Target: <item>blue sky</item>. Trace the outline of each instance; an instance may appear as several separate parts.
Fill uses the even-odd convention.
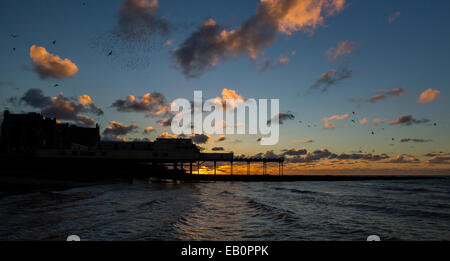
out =
[[[17,0],[0,2],[0,82],[5,86],[0,89],[1,105],[17,112],[34,110],[28,106],[8,104],[6,100],[11,97],[21,97],[29,88],[40,88],[47,96],[56,96],[61,92],[67,97],[87,94],[106,114],[93,117],[105,128],[111,120],[127,124],[134,122],[140,127],[153,126],[157,131],[150,138],[154,139],[161,133],[169,130],[158,126],[156,118],[149,118],[137,113],[118,113],[110,104],[131,94],[138,97],[151,92],[162,92],[168,101],[178,98],[193,99],[193,90],[202,90],[205,96],[211,98],[219,96],[224,88],[235,90],[243,98],[279,98],[282,112],[292,112],[297,118],[281,126],[282,139],[278,145],[268,148],[259,146],[254,135],[230,137],[222,146],[237,153],[253,154],[267,150],[278,152],[291,147],[301,148],[306,145],[309,150],[325,148],[338,154],[361,150],[365,152],[386,153],[392,157],[413,153],[418,158],[429,152],[448,152],[450,141],[448,135],[449,119],[447,115],[450,80],[447,74],[450,67],[449,1],[430,1],[346,1],[345,8],[337,14],[324,18],[324,23],[311,32],[297,31],[291,35],[279,34],[273,44],[264,48],[264,53],[254,62],[244,54],[222,61],[196,78],[187,78],[175,65],[170,52],[196,31],[202,22],[210,18],[233,29],[239,28],[243,22],[254,15],[260,0],[205,1],[160,0],[157,16],[167,19],[174,28],[168,35],[153,35],[148,43],[139,45],[108,39],[108,33],[115,27],[123,0],[81,1],[41,1]],[[67,79],[42,79],[34,72],[29,52],[31,45],[43,46],[50,53],[69,59],[79,67],[79,73]],[[306,92],[322,74],[342,66],[346,61],[353,72],[352,77],[330,87],[326,94],[319,91]],[[351,119],[360,120],[367,117],[369,124],[353,126],[349,121],[336,121],[336,130],[323,130],[322,118],[349,113]],[[325,55],[326,51],[345,41],[355,44],[356,50],[332,63]],[[381,89],[390,90],[404,87],[403,95],[375,103],[366,102]],[[389,123],[402,115],[412,115],[418,119],[428,118],[431,123],[406,126],[390,126]],[[416,102],[422,92],[430,88],[441,91],[432,103],[420,104]],[[401,138],[430,139],[434,142],[398,144]],[[376,118],[387,119],[387,124],[375,126],[371,121]],[[289,56],[289,62],[281,65],[273,64],[282,56]],[[261,63],[265,60],[272,60],[272,66],[262,72]],[[389,22],[389,17],[398,11],[400,15],[393,22]],[[365,100],[361,104],[348,102],[350,98]],[[314,143],[303,145],[299,140],[312,139]],[[137,60],[137,66],[131,68],[127,63]],[[164,47],[166,40],[174,41],[172,46]],[[211,142],[203,146],[211,148],[218,145]],[[396,139],[395,146],[391,145],[391,137]],[[318,127],[307,128],[309,123]],[[237,139],[244,141],[240,143],[232,142]],[[114,52],[112,56],[107,56],[110,50]],[[16,39],[9,34],[18,34]],[[134,133],[130,137],[140,136]]]

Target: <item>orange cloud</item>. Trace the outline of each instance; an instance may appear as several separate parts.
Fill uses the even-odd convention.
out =
[[[90,96],[83,94],[85,95],[81,95],[79,98],[79,103],[84,106],[91,105],[93,104],[92,100]]]
[[[278,60],[279,64],[284,64],[289,62],[290,60],[290,58],[285,56],[281,56],[283,57],[280,57],[279,62]]]
[[[324,16],[329,16],[340,11],[344,10],[345,0],[305,0],[289,1],[289,2],[281,0],[261,0],[261,4],[268,7],[268,12],[270,16],[278,22],[278,30],[283,33],[289,35],[297,31],[311,31],[324,23]]]
[[[361,125],[364,125],[368,123],[368,122],[367,118],[363,118],[360,122]]]
[[[334,47],[329,49],[326,53],[326,55],[330,61],[336,61],[340,56],[345,55],[351,54],[355,51],[357,47],[355,43],[354,43],[346,41],[343,42],[339,42],[337,47],[335,49]]]
[[[167,133],[169,132],[165,132],[161,134],[159,138],[174,139],[178,139],[178,136]]]
[[[374,124],[377,125],[382,123],[386,123],[387,121],[387,119],[382,120],[378,118],[375,118],[373,121]]]
[[[349,116],[348,114],[343,114],[345,115],[336,115],[326,118],[324,118],[320,121],[324,122],[328,122],[334,120],[346,120],[350,117]]]
[[[246,100],[235,91],[230,89],[224,88],[222,92],[222,97],[217,97],[216,100],[217,102],[226,106],[227,101],[227,99],[230,104],[232,108],[232,109],[236,108],[240,105],[244,103]]]
[[[148,134],[155,131],[155,129],[151,126],[149,126],[145,128],[144,131],[145,134]]]
[[[324,24],[324,18],[344,10],[345,0],[262,0],[257,9],[256,14],[248,19],[239,27],[235,29],[229,30],[212,19],[203,22],[196,32],[192,33],[173,53],[176,65],[181,67],[185,75],[189,77],[196,77],[202,74],[204,70],[208,69],[217,65],[220,60],[224,60],[242,55],[248,55],[249,59],[256,60],[260,55],[264,55],[264,48],[272,45],[275,41],[278,34],[281,33],[288,35],[298,31],[313,32],[315,28]]]
[[[440,90],[435,90],[431,88],[429,89],[428,89],[422,93],[417,101],[417,103],[429,103],[433,102],[436,98],[441,92]]]
[[[75,75],[78,71],[78,67],[71,61],[67,58],[63,60],[58,56],[49,53],[45,48],[34,45],[30,49],[30,56],[34,65],[34,68],[41,78],[59,78],[59,79],[71,77]]]
[[[134,95],[129,95],[124,99],[120,99],[115,101],[112,106],[120,112],[139,112],[137,113],[145,112],[149,115],[154,116],[158,116],[163,115],[169,112],[170,110],[169,106],[166,101],[165,96],[161,93],[155,92],[153,93],[148,93],[138,99]]]
[[[328,122],[324,124],[324,129],[332,130],[336,129],[336,127],[335,123],[331,122]]]
[[[221,136],[214,142],[221,142],[226,140],[226,137],[225,136]]]

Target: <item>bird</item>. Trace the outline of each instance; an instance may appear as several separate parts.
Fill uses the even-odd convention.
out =
[[[392,141],[395,141],[395,138],[392,138]]]
[[[112,56],[113,52],[111,50],[108,55],[108,56]]]
[[[434,123],[434,126],[437,126],[437,123]]]
[[[59,87],[59,84],[54,84],[54,87]]]
[[[374,135],[376,134],[372,131],[372,133],[370,134]]]
[[[18,36],[19,35],[11,34],[9,35],[13,38],[17,38]]]
[[[55,39],[52,43],[54,46],[56,44],[56,40]]]
[[[16,51],[16,48],[11,49],[14,51]]]
[[[353,115],[355,115],[355,112],[352,112]]]

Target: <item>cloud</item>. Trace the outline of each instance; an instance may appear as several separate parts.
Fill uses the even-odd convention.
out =
[[[211,151],[222,151],[226,150],[222,147],[215,147],[211,149],[213,150]]]
[[[390,124],[391,126],[398,125],[404,125],[409,126],[413,124],[422,124],[427,123],[431,120],[425,119],[419,120],[415,119],[412,115],[402,115],[396,120],[391,122]]]
[[[84,115],[79,114],[77,117],[78,118],[75,122],[75,124],[81,127],[90,127],[94,125],[95,123],[95,119],[92,118]]]
[[[170,110],[169,106],[166,102],[165,96],[161,93],[156,92],[152,93],[146,93],[143,97],[137,98],[133,95],[129,95],[126,99],[120,99],[114,102],[111,106],[120,112],[129,112],[146,113],[150,116],[156,116],[163,115],[169,112]]]
[[[375,118],[373,121],[373,122],[375,125],[382,124],[387,122],[387,119],[384,119],[382,120],[378,118]]]
[[[205,134],[192,134],[191,139],[192,137],[193,142],[196,144],[206,144],[211,138],[211,137]]]
[[[324,129],[328,130],[332,130],[336,129],[336,127],[335,123],[331,122],[326,122],[324,125]]]
[[[435,156],[428,160],[428,163],[431,164],[450,164],[450,157],[440,156]]]
[[[316,81],[309,89],[308,91],[316,90],[320,90],[324,93],[327,92],[330,87],[340,84],[343,80],[347,79],[352,78],[353,74],[353,71],[348,69],[346,64],[337,70],[332,70],[321,75]]]
[[[400,142],[404,143],[411,142],[420,143],[424,143],[433,142],[433,140],[427,139],[418,139],[404,138],[403,140],[402,138]]]
[[[30,89],[19,99],[20,103],[36,108],[41,110],[41,114],[46,117],[55,118],[59,120],[65,120],[74,122],[74,123],[85,127],[93,125],[95,123],[93,119],[80,113],[91,113],[99,116],[104,114],[101,108],[95,105],[92,101],[91,97],[87,95],[81,95],[78,99],[74,97],[65,97],[61,94],[56,97],[45,96],[41,89]],[[17,99],[15,97],[9,100],[12,101]]]
[[[221,136],[214,142],[221,142],[226,140],[226,136]]]
[[[290,58],[285,56],[281,56],[279,60],[278,59],[278,64],[285,64],[289,62],[290,62]]]
[[[421,161],[415,157],[416,156],[410,155],[402,154],[404,155],[399,155],[395,158],[394,158],[387,162],[390,163],[399,164],[414,163],[418,163]]]
[[[170,127],[172,123],[172,121],[174,117],[169,117],[171,118],[167,118],[162,120],[158,120],[157,122],[159,126],[164,127]]]
[[[45,48],[34,45],[30,49],[30,55],[32,62],[34,66],[34,71],[43,79],[51,78],[55,78],[59,79],[68,78],[74,76],[78,72],[78,68],[76,64],[75,64],[67,58],[63,60],[58,56],[49,53]]]
[[[319,26],[323,26],[325,17],[333,15],[342,11],[345,6],[345,0],[262,0],[256,11],[256,14],[247,20],[237,29],[229,30],[212,19],[206,21],[182,43],[180,44],[172,54],[175,60],[175,64],[180,68],[187,77],[195,77],[200,75],[206,70],[214,67],[221,61],[225,61],[230,58],[246,55],[251,59],[256,60],[259,56],[264,54],[264,48],[272,45],[275,41],[278,34],[290,35],[296,31],[312,32]]]
[[[123,39],[137,41],[144,41],[154,34],[158,33],[165,36],[170,30],[170,25],[166,19],[157,17],[157,13],[159,6],[158,0],[124,0],[119,11],[117,27],[113,30],[113,34]]]
[[[144,129],[144,134],[149,134],[156,131],[155,130],[155,129],[151,126],[149,126]]]
[[[386,154],[376,155],[368,154],[354,153],[352,154],[344,153],[335,157],[336,159],[343,160],[359,160],[378,161],[385,160],[391,158]]]
[[[109,126],[103,131],[104,139],[105,140],[117,141],[118,140],[124,140],[122,136],[125,136],[136,131],[138,128],[137,124],[132,124],[128,126],[124,124],[115,121],[111,121]]]
[[[295,117],[292,113],[288,112],[289,113],[279,113],[276,115],[270,120],[268,120],[267,124],[269,125],[273,122],[278,122],[280,126],[281,125],[282,125],[288,120],[294,120],[295,118]]]
[[[311,143],[315,142],[314,141],[310,139],[305,139],[307,140],[302,140],[301,143],[306,144]]]
[[[321,122],[328,122],[334,120],[346,120],[350,117],[349,116],[348,114],[344,114],[342,115],[336,115],[325,118],[322,119]]]
[[[222,97],[216,97],[216,102],[223,105],[225,109],[228,101],[230,104],[231,108],[226,108],[229,109],[234,109],[245,103],[246,99],[244,98],[235,91],[230,89],[224,88],[222,91]]]
[[[173,45],[173,41],[172,40],[168,40],[164,43],[164,47],[167,47]]]
[[[370,101],[368,102],[374,103],[380,101],[385,100],[391,97],[400,96],[404,94],[405,92],[404,86],[400,88],[395,88],[389,91],[383,90],[379,90],[378,92],[379,94],[374,96],[368,100]]]
[[[167,132],[162,133],[159,137],[159,138],[172,139],[178,139],[179,137],[175,135],[170,134]]]
[[[281,156],[276,154],[273,150],[268,150],[264,153],[259,153],[251,157],[254,158],[263,158],[267,159],[280,158]]]
[[[309,152],[307,150],[303,148],[304,149],[298,149],[298,150],[294,148],[290,148],[290,149],[284,151],[283,156],[296,156],[305,155]]]
[[[339,42],[337,47],[333,47],[327,50],[326,55],[326,56],[329,60],[333,62],[337,60],[340,56],[347,55],[351,54],[356,51],[357,47],[356,43],[347,41],[342,41],[344,42]]]
[[[363,125],[367,124],[368,122],[367,118],[362,118],[364,119],[360,120],[360,124]]]
[[[302,149],[298,150],[294,149],[284,150],[284,154],[278,155],[286,157],[286,162],[291,163],[305,163],[309,164],[323,160],[330,160],[345,161],[352,160],[371,161],[373,162],[386,160],[391,157],[384,153],[379,155],[368,154],[358,153],[345,153],[339,154],[333,153],[327,149],[323,148],[322,149],[313,151],[313,152]]]
[[[436,89],[436,90],[429,88],[431,89],[428,89],[422,93],[417,101],[417,103],[429,103],[433,102],[436,98],[441,92],[441,91]]]
[[[390,15],[388,18],[388,22],[391,24],[397,20],[401,15],[401,13],[402,12],[399,11],[395,12],[396,13]]]
[[[29,89],[22,97],[20,100],[25,103],[25,104],[35,108],[43,108],[51,105],[52,101],[51,97],[47,96],[46,97],[41,89]]]

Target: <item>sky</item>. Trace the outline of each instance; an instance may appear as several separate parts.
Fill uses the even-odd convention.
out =
[[[281,138],[276,146],[262,146],[258,141],[260,135],[197,135],[192,138],[207,152],[219,151],[263,157],[284,156],[287,160],[286,172],[296,174],[307,173],[448,174],[450,169],[448,100],[450,57],[449,11],[450,2],[442,0],[353,1],[345,0],[195,0],[191,1],[177,0],[41,0],[0,1],[0,105],[15,113],[35,111],[62,121],[85,126],[99,124],[104,138],[115,140],[153,139],[171,135],[171,127],[163,126],[171,117],[167,109],[171,101],[182,97],[192,101],[195,89],[203,91],[204,98],[271,99],[280,99],[280,118],[286,118],[280,126]]]

